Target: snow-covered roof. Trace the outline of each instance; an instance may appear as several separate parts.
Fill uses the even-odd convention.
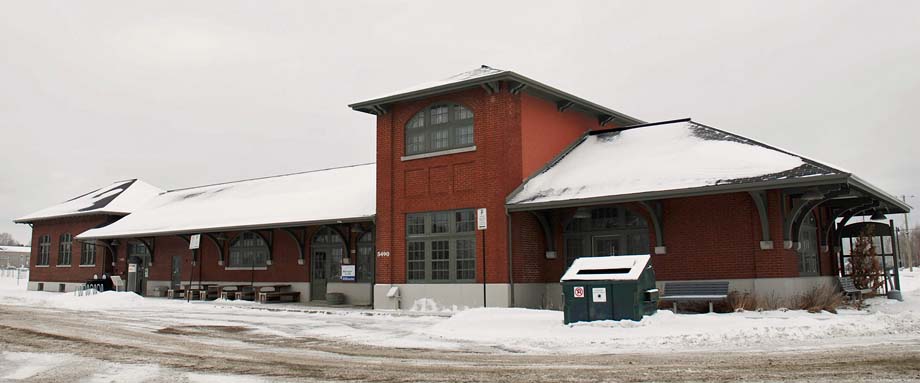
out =
[[[76,237],[81,238],[104,238],[157,235],[241,229],[275,226],[293,226],[303,224],[363,220],[375,216],[376,192],[376,166],[372,163],[313,171],[168,191],[158,196],[131,214],[105,227],[89,230]]]
[[[117,181],[107,186],[47,208],[38,211],[13,220],[18,223],[24,223],[47,219],[81,215],[98,214],[124,215],[132,212],[138,207],[164,191],[140,180],[132,179],[131,180]]]
[[[13,253],[30,253],[31,251],[31,247],[23,246],[10,246],[2,245],[4,246],[0,246],[0,253],[6,252]]]
[[[519,74],[513,71],[494,68],[482,64],[481,67],[439,80],[426,82],[348,105],[355,110],[378,115],[385,112],[388,105],[398,102],[423,98],[480,86],[488,88],[493,92],[501,90],[496,86],[500,82],[506,83],[506,90],[516,89],[512,92],[525,91],[556,102],[564,102],[574,104],[574,109],[596,116],[601,121],[611,122],[615,125],[625,125],[642,123],[641,120],[581,98]]]
[[[584,257],[575,259],[573,263],[565,273],[560,281],[575,281],[580,280],[585,281],[608,280],[637,280],[648,264],[650,257],[649,255],[630,255],[624,256]]]
[[[371,99],[381,99],[427,89],[434,88],[459,83],[464,81],[473,80],[481,78],[506,72],[505,70],[494,68],[484,65],[480,67],[469,71],[462,72],[452,76],[439,80],[426,82],[375,97]]]
[[[540,172],[527,180],[507,200],[508,206],[519,206],[577,201],[660,192],[743,184],[841,174],[847,174],[837,169],[764,144],[691,121],[687,119],[627,129],[594,132],[585,136],[571,148]]]

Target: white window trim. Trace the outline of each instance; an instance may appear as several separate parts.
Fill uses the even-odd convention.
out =
[[[96,266],[95,264],[85,265],[81,264],[80,266],[79,264],[79,267],[84,268],[94,267]]]
[[[403,156],[401,157],[401,161],[407,161],[425,158],[435,157],[440,156],[468,152],[476,151],[477,147],[474,145],[466,147],[451,149],[433,152],[416,154],[415,155]]]
[[[56,267],[64,267],[68,268],[72,267],[71,265],[67,264],[65,265],[56,265]]]
[[[50,267],[50,265],[35,265],[36,268],[46,268]]]
[[[263,270],[263,271],[268,269],[269,268],[265,266],[262,266],[258,267],[225,267],[224,269],[229,271],[244,270]]]

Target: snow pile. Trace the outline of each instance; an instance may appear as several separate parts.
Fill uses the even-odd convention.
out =
[[[704,137],[698,133],[701,128],[717,132],[688,121],[684,121],[589,136],[549,169],[527,181],[519,192],[509,198],[509,203],[516,204],[556,201],[712,186],[726,181],[767,175],[792,170],[804,164],[802,158],[770,148],[734,139]]]
[[[132,292],[123,292],[108,291],[92,295],[78,296],[72,293],[54,294],[42,304],[48,307],[54,307],[82,311],[99,311],[137,307],[144,304],[145,298],[142,297]]]
[[[441,306],[436,300],[429,298],[421,298],[415,300],[409,310],[410,312],[433,313],[451,313],[468,309],[467,305],[461,307],[456,305],[446,306]]]

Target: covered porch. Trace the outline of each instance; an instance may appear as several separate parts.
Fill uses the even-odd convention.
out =
[[[506,206],[513,220],[514,280],[530,293],[514,295],[528,306],[552,306],[558,279],[575,258],[589,256],[651,254],[659,285],[666,281],[728,280],[733,290],[764,294],[794,295],[824,283],[833,283],[842,272],[840,229],[855,217],[900,213],[910,208],[881,190],[842,170],[689,120],[682,120],[588,133],[508,196]],[[539,231],[539,246],[527,245],[525,230]],[[542,299],[534,299],[535,286],[544,283]]]

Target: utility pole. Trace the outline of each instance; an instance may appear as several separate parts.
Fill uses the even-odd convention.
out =
[[[907,239],[907,263],[910,271],[913,272],[913,260],[912,239],[910,235],[910,229],[909,212],[905,211],[903,215],[904,215],[905,228],[905,235]],[[908,196],[904,195],[900,195],[902,200],[906,205],[906,199]],[[910,197],[916,197],[911,195]]]

